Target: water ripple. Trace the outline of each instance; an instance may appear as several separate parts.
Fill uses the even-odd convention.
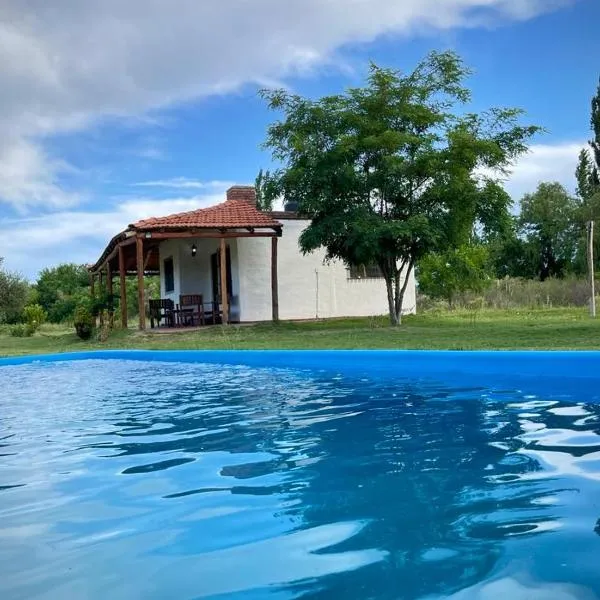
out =
[[[245,598],[503,598],[591,598],[600,581],[596,558],[600,549],[600,405],[578,401],[577,396],[537,397],[515,390],[449,385],[415,376],[394,379],[288,370],[192,364],[83,361],[0,368],[0,386],[8,392],[0,402],[0,598]]]

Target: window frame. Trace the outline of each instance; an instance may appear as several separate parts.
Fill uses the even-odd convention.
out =
[[[383,279],[383,274],[380,269],[378,265],[373,264],[371,265],[352,265],[348,267],[348,279],[355,281],[362,280]]]

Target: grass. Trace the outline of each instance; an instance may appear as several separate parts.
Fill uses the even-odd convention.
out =
[[[15,338],[10,336],[7,329],[0,330],[0,356],[62,352],[95,349],[129,348],[146,349],[361,349],[391,348],[414,349],[458,349],[463,350],[486,349],[600,349],[600,320],[591,319],[584,308],[563,309],[454,311],[431,312],[405,317],[402,326],[396,328],[388,327],[386,318],[340,319],[327,321],[219,327],[210,327],[196,331],[158,334],[116,330],[105,343],[94,341],[84,342],[78,339],[69,327],[46,325],[32,338]]]

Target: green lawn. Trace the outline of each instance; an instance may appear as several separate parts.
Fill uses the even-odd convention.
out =
[[[465,311],[430,313],[407,317],[399,328],[390,328],[384,318],[362,319],[344,319],[316,322],[268,324],[221,327],[208,327],[202,330],[182,333],[141,333],[134,331],[115,331],[107,342],[82,342],[66,327],[46,326],[32,338],[11,338],[5,330],[0,335],[0,356],[115,348],[164,349],[354,349],[362,348],[451,349],[600,349],[600,320],[592,320],[584,309],[550,309],[525,311]]]

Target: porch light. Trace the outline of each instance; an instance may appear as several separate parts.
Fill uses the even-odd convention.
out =
[[[192,257],[195,257],[197,253],[197,247],[194,243],[191,248],[191,253]]]

